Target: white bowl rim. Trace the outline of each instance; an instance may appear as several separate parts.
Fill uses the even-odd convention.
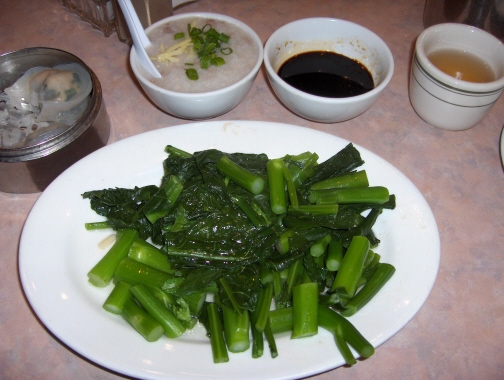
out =
[[[442,23],[433,25],[425,29],[418,37],[415,43],[415,57],[424,70],[437,80],[452,88],[474,93],[483,93],[499,91],[504,88],[504,75],[497,79],[491,82],[479,83],[464,81],[453,77],[445,73],[432,64],[428,58],[423,47],[422,43],[429,34],[435,31],[450,30],[454,30],[458,32],[468,32],[477,33],[493,40],[504,49],[504,44],[498,39],[486,31],[470,25],[455,23]]]
[[[130,65],[136,77],[143,79],[142,83],[147,86],[166,95],[187,98],[199,98],[219,95],[231,91],[252,79],[259,70],[263,60],[263,47],[262,42],[256,32],[246,24],[239,20],[225,15],[207,12],[191,12],[167,17],[149,26],[145,31],[148,33],[155,28],[160,25],[173,21],[186,18],[212,18],[228,22],[240,28],[252,37],[258,49],[258,55],[256,63],[249,73],[238,81],[226,87],[212,91],[191,93],[172,91],[156,85],[143,75],[136,67],[137,63],[135,47],[132,45],[130,52]]]
[[[359,24],[349,21],[341,19],[328,17],[315,17],[296,20],[283,25],[276,30],[268,39],[265,45],[264,52],[264,62],[268,75],[272,76],[281,86],[287,89],[296,95],[322,103],[329,104],[342,104],[353,103],[360,100],[365,100],[373,97],[384,90],[392,78],[394,71],[394,61],[393,56],[387,44],[374,32]],[[375,87],[371,90],[363,94],[355,96],[340,98],[333,98],[318,96],[301,91],[290,85],[281,78],[273,69],[267,53],[271,47],[273,38],[285,28],[297,24],[316,21],[317,22],[336,22],[345,25],[351,25],[373,35],[382,46],[390,64],[387,69],[387,73],[379,85]]]

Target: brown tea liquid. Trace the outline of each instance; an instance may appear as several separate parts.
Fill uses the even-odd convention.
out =
[[[496,78],[494,72],[484,60],[473,54],[460,50],[446,49],[442,49],[427,55],[432,64],[445,73],[457,79],[478,83],[493,82]]]

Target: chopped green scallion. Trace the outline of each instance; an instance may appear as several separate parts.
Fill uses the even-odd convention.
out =
[[[226,55],[230,55],[233,51],[233,49],[229,47],[225,47],[227,48],[221,48],[220,50],[221,54]]]
[[[196,70],[192,68],[188,69],[186,69],[186,74],[188,78],[188,79],[193,80],[198,80],[199,78],[198,74]]]
[[[225,64],[225,60],[221,57],[216,57],[212,59],[211,58],[210,62],[212,65],[217,66],[221,66]]]
[[[204,56],[200,58],[200,66],[202,69],[206,69],[210,66],[211,60],[209,56]]]
[[[219,67],[226,63],[222,57],[217,56],[218,51],[223,55],[230,55],[233,51],[230,47],[221,48],[221,43],[227,43],[231,37],[223,33],[220,33],[209,24],[205,24],[201,29],[188,24],[187,27],[188,31],[188,35],[192,43],[192,48],[199,58],[201,69],[207,69],[211,66]],[[191,80],[199,80],[199,75],[195,69],[186,69],[186,76]],[[186,33],[180,32],[174,34],[174,39],[184,38],[185,34]],[[194,64],[186,63],[186,65],[191,66]]]
[[[221,41],[225,43],[228,43],[230,38],[231,37],[223,33],[220,33],[219,37],[217,38]]]

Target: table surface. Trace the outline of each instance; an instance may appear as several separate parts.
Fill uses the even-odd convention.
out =
[[[500,378],[504,372],[504,214],[504,177],[499,146],[504,120],[504,96],[499,100],[480,124],[466,131],[452,132],[436,129],[420,119],[411,107],[408,97],[408,77],[414,41],[422,30],[423,0],[321,0],[316,5],[310,0],[201,0],[174,10],[176,14],[197,11],[222,13],[244,21],[256,31],[263,42],[281,25],[300,18],[321,16],[340,18],[358,23],[377,33],[389,45],[395,60],[395,72],[389,86],[373,107],[355,119],[335,124],[320,124],[300,118],[282,106],[271,90],[261,70],[250,93],[240,105],[216,120],[257,120],[287,123],[326,132],[351,141],[376,153],[397,167],[417,186],[433,210],[439,229],[441,244],[441,257],[439,273],[431,294],[417,315],[398,333],[378,348],[374,356],[351,367],[342,367],[313,377],[320,380],[338,377],[342,379],[451,379]],[[107,37],[70,12],[55,0],[0,1],[0,53],[28,47],[44,46],[62,49],[79,56],[97,75],[102,84],[106,106],[111,120],[111,143],[139,133],[164,127],[190,123],[161,112],[145,97],[132,75],[127,59],[130,47],[119,41],[115,33]],[[39,194],[17,195],[0,192],[0,255],[2,264],[0,268],[0,377],[4,379],[115,379],[123,377],[95,365],[70,350],[47,331],[31,310],[20,285],[18,273],[18,245],[24,222]]]

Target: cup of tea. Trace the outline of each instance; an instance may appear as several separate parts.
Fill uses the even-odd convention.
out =
[[[409,85],[409,93],[411,104],[418,115],[430,125],[447,130],[465,130],[477,125],[487,114],[500,96],[504,88],[504,44],[491,34],[473,26],[454,23],[445,23],[432,26],[424,30],[416,40],[414,57],[412,63]]]

